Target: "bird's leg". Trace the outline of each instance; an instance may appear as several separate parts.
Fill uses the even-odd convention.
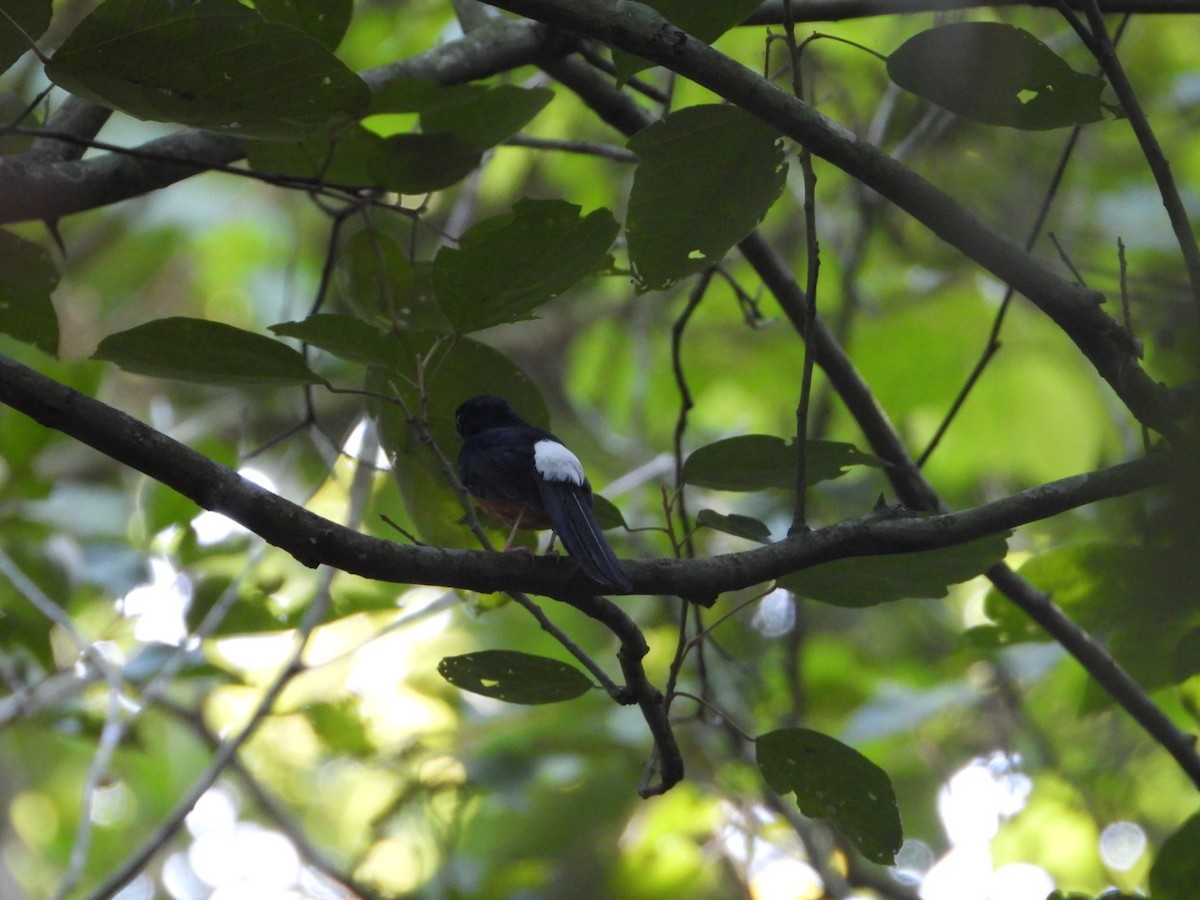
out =
[[[555,543],[558,538],[558,533],[552,530],[550,540],[544,555],[556,557],[561,555],[555,548]]]
[[[503,552],[508,552],[513,549],[512,545],[520,526],[525,511],[522,507],[518,512],[512,528],[503,548]]]

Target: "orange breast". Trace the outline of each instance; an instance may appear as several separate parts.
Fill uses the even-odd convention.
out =
[[[543,511],[533,509],[518,501],[504,501],[486,500],[475,498],[477,505],[490,517],[509,527],[514,526],[520,516],[520,530],[545,530],[553,527],[552,523]]]

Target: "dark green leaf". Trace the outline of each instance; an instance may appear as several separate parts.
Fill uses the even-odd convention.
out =
[[[1005,557],[1007,534],[989,536],[959,545],[910,554],[892,554],[844,558],[780,578],[778,584],[806,597],[839,606],[857,608],[908,598],[938,598],[946,596],[949,585],[963,582],[980,574]]]
[[[383,140],[360,125],[353,125],[333,135],[317,133],[293,142],[269,141],[248,141],[246,145],[250,165],[255,171],[297,178],[313,179],[324,183],[370,187],[381,186],[373,170],[379,156],[385,152]]]
[[[31,129],[36,129],[40,123],[36,108],[31,109],[28,102],[15,94],[0,91],[0,121],[6,125],[21,126]],[[23,152],[29,148],[33,141],[33,136],[0,132],[0,156],[14,155]]]
[[[525,89],[510,85],[501,85],[494,88],[472,87],[470,92],[456,92],[452,101],[434,105],[421,112],[421,128],[427,134],[448,132],[481,150],[495,146],[517,132],[536,116],[553,98],[554,92],[546,88]]]
[[[771,542],[770,529],[762,522],[751,517],[737,514],[721,514],[709,509],[701,509],[697,516],[697,523],[702,526],[760,543],[766,544]]]
[[[394,135],[383,140],[383,145],[371,160],[370,171],[379,185],[395,192],[409,194],[428,193],[454,185],[477,167],[481,158],[481,150],[454,134],[412,134]]]
[[[1187,820],[1176,832],[1166,839],[1150,871],[1149,878],[1150,893],[1154,900],[1194,900],[1197,886],[1200,882],[1200,833],[1200,814],[1196,814]]]
[[[886,773],[856,750],[826,735],[803,728],[779,729],[756,738],[756,759],[764,778],[777,793],[795,792],[800,812],[812,818],[828,819],[866,858],[883,865],[892,865],[903,840],[900,818],[892,785]]]
[[[466,333],[499,324],[530,318],[533,310],[569,288],[602,266],[619,227],[608,210],[599,209],[582,218],[579,207],[559,200],[524,200],[519,201],[510,212],[478,223],[461,237],[458,248],[442,247],[434,260],[433,281],[438,304],[458,333]]]
[[[960,115],[991,125],[1002,125],[1029,130],[1042,130],[1094,122],[1103,118],[1101,94],[1106,84],[1102,78],[1076,71],[1027,30],[996,22],[960,22],[939,26],[916,34],[890,55],[887,65],[889,76],[898,85]]]
[[[266,20],[293,26],[309,34],[330,50],[334,50],[340,43],[350,23],[353,12],[353,0],[255,0],[255,6]]]
[[[256,12],[232,0],[107,0],[75,27],[46,68],[47,75],[62,88],[143,119],[176,122],[242,137],[292,141],[314,130],[329,130],[347,125],[364,113],[370,100],[366,84],[315,39],[288,25],[268,22]]]
[[[759,224],[784,187],[787,167],[777,133],[749,114],[733,106],[705,105],[682,109],[637,133],[627,144],[640,158],[630,193],[626,226],[630,257],[639,291],[662,290],[680,279],[719,262],[728,250]]]
[[[593,498],[595,515],[603,530],[628,527],[620,510],[610,501],[597,493]]]
[[[57,355],[59,339],[58,320],[50,296],[58,282],[58,273],[47,251],[39,245],[25,240],[6,231],[0,231],[0,332],[37,347],[48,354]]]
[[[589,678],[572,666],[554,659],[513,651],[490,650],[444,658],[439,662],[438,671],[450,683],[464,690],[512,703],[525,704],[543,704],[573,699],[586,693],[594,687]]]
[[[361,319],[387,324],[393,328],[418,331],[425,330],[449,334],[451,329],[432,296],[428,263],[414,267],[397,239],[379,228],[369,227],[355,233],[344,242],[335,271],[339,300],[344,303]]]
[[[322,379],[311,371],[299,352],[275,340],[225,324],[184,317],[173,317],[153,321],[104,338],[91,358],[117,363],[122,369],[140,374],[208,384],[229,385],[297,385],[322,383]]]
[[[3,11],[21,28],[19,32],[8,19],[0,15],[0,72],[7,70],[20,56],[30,49],[29,40],[36,41],[47,28],[51,20],[52,0],[4,0]]]
[[[390,367],[396,363],[401,350],[400,345],[390,337],[367,323],[353,316],[337,314],[316,314],[302,321],[284,323],[271,326],[269,330],[280,336],[296,338],[342,359],[363,364]]]
[[[697,2],[693,0],[648,0],[647,5],[653,7],[664,17],[690,34],[707,43],[711,43],[728,30],[741,22],[761,4],[756,0],[724,0],[720,2]],[[621,50],[613,50],[613,60],[618,74],[618,83],[622,84],[638,72],[654,64]]]
[[[795,442],[785,442],[782,438],[766,435],[746,435],[722,440],[698,449],[688,456],[684,465],[684,479],[687,483],[716,490],[750,492],[776,488],[795,488]],[[806,465],[806,480],[809,485],[839,477],[854,465],[883,466],[883,461],[873,455],[864,453],[848,443],[821,441],[810,441],[807,446]]]

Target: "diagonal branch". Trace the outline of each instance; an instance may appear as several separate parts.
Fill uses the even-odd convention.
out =
[[[1075,343],[1140,422],[1173,439],[1180,440],[1172,404],[1164,388],[1151,380],[1138,364],[1136,344],[1123,327],[1102,310],[1103,296],[1062,279],[1052,268],[979,220],[950,196],[892,158],[745,66],[679,29],[647,5],[588,0],[490,0],[496,6],[594,38],[671,69],[752,114],[891,201],[951,245],[1026,296],[1051,318]]]

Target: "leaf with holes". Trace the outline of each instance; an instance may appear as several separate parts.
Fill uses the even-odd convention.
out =
[[[116,363],[124,370],[139,374],[216,385],[299,385],[325,383],[308,366],[301,354],[289,346],[264,336],[221,323],[183,317],[171,317],[153,321],[109,336],[101,341],[92,358]]]
[[[829,736],[805,728],[789,728],[763,734],[756,739],[756,760],[765,780],[778,793],[794,792],[801,812],[812,818],[828,819],[866,858],[883,865],[892,865],[903,840],[901,824],[895,794],[887,774],[859,752]]]
[[[66,90],[146,120],[175,122],[242,137],[292,141],[316,130],[331,130],[347,125],[364,113],[370,101],[366,84],[316,39],[289,25],[266,21],[260,14],[232,0],[107,0],[76,26],[46,67],[48,77]]]
[[[728,250],[757,226],[783,190],[787,169],[779,134],[749,114],[733,106],[705,105],[684,108],[633,135],[627,145],[640,158],[630,193],[626,226],[630,258],[638,291],[660,290],[721,260]]]
[[[512,703],[533,705],[564,701],[581,696],[594,687],[590,679],[574,667],[554,659],[513,651],[487,650],[441,659],[437,670],[450,683],[464,690]]]
[[[959,22],[936,27],[916,34],[902,45],[887,59],[888,76],[899,86],[960,115],[985,123],[1029,130],[1043,130],[1101,121],[1105,110],[1100,98],[1106,82],[1098,76],[1078,72],[1026,30],[996,22]]]

